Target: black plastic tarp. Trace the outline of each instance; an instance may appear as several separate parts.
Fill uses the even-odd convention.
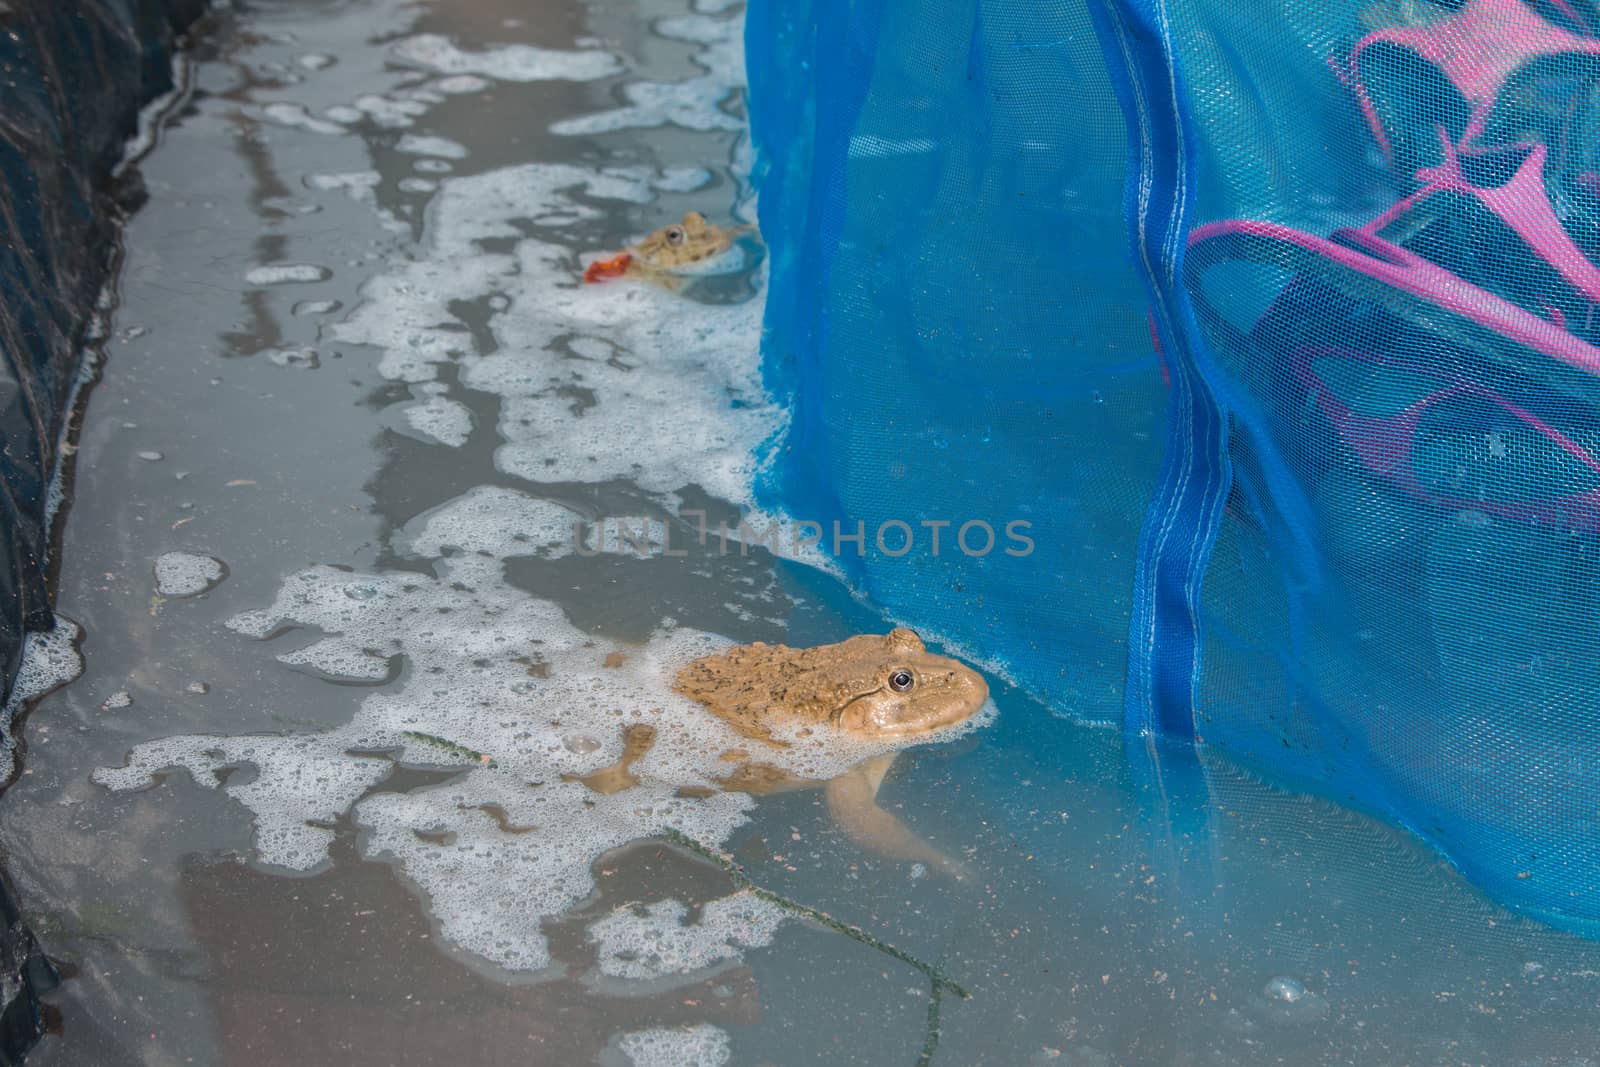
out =
[[[177,35],[198,16],[206,0],[0,0],[0,699],[10,694],[25,632],[53,626],[47,581],[47,494],[84,335],[108,272],[121,210],[114,172],[144,104],[172,87],[171,61]],[[42,1030],[37,988],[53,973],[23,923],[7,887],[0,887],[0,1063],[17,1062]]]

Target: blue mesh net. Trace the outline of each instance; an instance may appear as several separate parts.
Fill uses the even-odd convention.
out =
[[[864,596],[992,663],[1067,716],[1121,724],[1130,736],[1200,743],[1413,828],[1501,901],[1573,929],[1600,921],[1600,303],[1600,12],[1587,0],[1394,0],[1253,6],[1212,0],[1090,0],[1065,4],[753,1],[746,33],[763,231],[772,252],[766,367],[795,414],[766,490],[792,514],[824,525],[824,541]]]

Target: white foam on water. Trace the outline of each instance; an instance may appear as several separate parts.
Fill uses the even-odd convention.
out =
[[[23,701],[33,700],[74,679],[81,673],[83,665],[76,643],[82,635],[82,630],[74,621],[57,614],[54,627],[51,631],[30,633],[25,641],[19,668],[14,680],[8,708]]]
[[[441,444],[452,447],[459,447],[465,444],[470,437],[473,426],[473,417],[469,409],[459,402],[442,396],[431,396],[426,401],[404,408],[404,415],[408,425],[418,433],[426,436]]]
[[[702,168],[679,166],[664,171],[656,183],[659,189],[674,192],[692,192],[710,183],[715,178],[711,172]],[[749,170],[736,160],[735,172],[742,176],[747,176]],[[740,138],[739,144],[747,144],[747,138]],[[735,148],[736,156],[739,150]]]
[[[312,116],[302,104],[287,102],[277,102],[265,106],[259,109],[260,116],[279,125],[327,135],[341,135],[347,132],[341,124]]]
[[[307,215],[316,213],[322,210],[321,205],[289,197],[269,197],[261,199],[261,208],[286,215]]]
[[[603,975],[643,982],[696,972],[738,959],[745,948],[769,946],[787,913],[779,906],[762,899],[747,890],[707,902],[695,923],[687,923],[688,905],[668,898],[645,906],[627,904],[588,926],[587,937],[597,945],[598,967]]]
[[[266,64],[263,68],[276,74],[275,84],[255,86],[251,95],[262,102],[245,113],[259,120],[331,136],[346,132],[341,127],[368,122],[384,129],[410,128],[454,87],[435,84],[408,86],[426,75],[409,62],[398,68],[392,61],[394,54],[368,47],[374,40],[395,40],[410,32],[424,12],[420,4],[390,0],[365,0],[360,6],[326,13],[319,23],[318,51],[300,54],[286,64]],[[340,63],[339,82],[368,90],[352,101],[326,106],[327,81],[317,73]],[[603,55],[599,60],[587,60],[597,71],[611,68],[615,61]],[[319,96],[320,117],[312,115],[311,100]],[[310,92],[297,87],[304,83],[315,86]],[[457,92],[476,91],[457,87]]]
[[[304,180],[309,188],[325,191],[334,190],[344,190],[354,199],[360,202],[371,203],[373,198],[373,190],[382,178],[376,170],[350,172],[317,174],[308,175]]]
[[[761,299],[712,306],[634,279],[584,285],[577,250],[558,240],[568,226],[705,185],[706,170],[536,163],[441,180],[427,207],[420,246],[362,286],[360,304],[323,336],[379,349],[378,373],[413,388],[402,415],[413,428],[447,445],[466,442],[472,414],[450,393],[470,388],[498,399],[496,468],[529,487],[480,486],[416,518],[394,535],[393,548],[433,569],[370,575],[323,565],[286,577],[272,605],[228,620],[235,633],[266,640],[284,667],[371,688],[348,723],[319,733],[169,737],[134,746],[124,767],[97,769],[94,780],[115,790],[148,787],[169,767],[223,792],[253,813],[256,856],[265,863],[303,872],[327,862],[334,819],[353,819],[366,858],[390,857],[427,901],[445,939],[508,969],[540,969],[551,963],[541,924],[591,897],[593,861],[624,844],[673,831],[720,849],[756,804],[752,797],[715,788],[730,768],[721,753],[758,746],[757,758],[799,778],[825,780],[896,746],[792,729],[769,751],[670,689],[679,668],[728,644],[726,638],[663,624],[643,645],[610,644],[574,627],[559,606],[508,584],[506,561],[533,556],[553,566],[576,551],[577,511],[541,496],[536,483],[630,483],[672,509],[690,485],[747,508],[762,447],[783,428],[785,413],[760,383]],[[778,918],[738,894],[706,905],[693,925],[670,906],[615,917],[594,934],[614,972],[703,966],[770,939]],[[742,82],[738,18],[668,21],[673,36],[702,43],[703,76],[629,96],[630,107],[597,119],[605,129],[675,121],[694,129],[738,129],[719,106]],[[421,36],[396,44],[393,56],[455,78],[602,77],[620,68],[608,53],[509,48],[467,54],[441,37]],[[711,1027],[638,1036],[639,1062],[726,1062],[727,1036]],[[631,724],[653,726],[656,742],[631,765],[638,784],[605,796],[577,779],[618,763]],[[376,199],[376,171],[307,175],[309,189],[344,192],[409,233]],[[403,793],[371,791],[399,763],[456,770],[448,781]],[[423,100],[359,97],[355,106],[378,120],[409,121]],[[629,551],[616,529],[585,533],[585,551]],[[490,311],[468,330],[451,309],[459,302]],[[982,724],[982,717],[924,741],[948,740]],[[650,544],[664,543],[666,527],[654,519],[645,527]],[[255,284],[321,279],[253,273]],[[242,763],[256,774],[218,776]]]
[[[354,108],[380,127],[394,129],[403,129],[414,125],[416,119],[426,114],[430,109],[428,104],[419,100],[406,99],[380,94],[364,94],[354,101]]]
[[[98,768],[92,775],[94,781],[113,790],[143,788],[153,784],[155,773],[172,767],[187,771],[198,786],[215,789],[222,783],[217,772],[240,765],[253,765],[259,770],[255,780],[241,782],[231,779],[223,789],[255,814],[254,847],[262,862],[296,870],[310,870],[325,862],[334,831],[315,824],[333,822],[357,798],[388,775],[393,765],[384,759],[356,757],[329,751],[319,735],[247,735],[234,737],[172,737],[139,745],[140,762],[124,768]]]
[[[448,95],[468,94],[481,92],[490,87],[491,82],[476,75],[463,74],[442,77],[428,83],[429,88]]]
[[[712,1024],[696,1024],[689,1026],[672,1028],[660,1027],[626,1033],[617,1038],[617,1046],[634,1067],[723,1067],[730,1062],[732,1054],[729,1034]]]
[[[564,551],[566,509],[510,490],[482,487],[417,520],[403,535],[415,552],[436,553],[436,577],[409,572],[366,574],[319,566],[289,577],[271,607],[234,616],[227,625],[241,634],[262,639],[296,627],[313,639],[278,656],[279,661],[339,679],[369,683],[394,678],[393,657],[406,664],[399,682],[371,692],[349,724],[323,733],[232,737],[197,735],[151,741],[133,748],[125,767],[99,769],[94,780],[115,789],[143,788],[167,767],[181,767],[203,785],[216,786],[216,771],[242,762],[259,772],[248,782],[233,778],[222,788],[256,815],[256,852],[266,862],[305,871],[325,861],[330,832],[322,825],[348,811],[365,831],[361,845],[368,857],[391,856],[427,897],[446,938],[512,970],[539,968],[550,963],[540,923],[570,909],[593,892],[590,865],[607,851],[671,829],[719,849],[755,803],[746,794],[713,791],[729,769],[722,752],[760,746],[759,758],[799,778],[824,780],[895,746],[794,729],[777,732],[788,748],[756,744],[669,687],[678,670],[691,660],[727,646],[727,639],[687,629],[661,630],[641,647],[596,641],[570,624],[558,606],[514,588],[504,580],[505,559]],[[618,763],[626,727],[637,722],[656,729],[655,745],[631,765],[639,784],[606,796],[573,779]],[[458,767],[462,773],[440,786],[361,797],[392,765],[379,751],[418,765]],[[727,923],[689,934],[692,944],[713,933],[729,945]],[[926,739],[934,742],[961,735],[980,720]],[[752,916],[734,909],[725,918],[732,924]],[[681,787],[712,791],[708,796],[680,794]]]
[[[323,566],[289,578],[272,607],[230,619],[232,629],[258,638],[297,625],[323,636],[278,658],[351,680],[374,675],[381,657],[404,655],[409,667],[403,686],[370,694],[350,724],[327,733],[250,737],[178,736],[136,746],[126,767],[97,770],[95,780],[114,789],[146,786],[166,767],[181,767],[203,785],[216,785],[216,771],[243,761],[258,768],[253,780],[223,788],[256,815],[256,851],[264,861],[304,871],[325,861],[330,831],[308,823],[335,819],[390,770],[389,760],[350,753],[391,750],[410,763],[463,767],[464,774],[436,788],[370,796],[354,808],[368,856],[391,854],[430,900],[446,937],[508,968],[539,968],[549,963],[540,922],[580,902],[593,888],[588,865],[604,852],[671,827],[712,846],[742,822],[751,800],[735,793],[694,799],[676,796],[678,785],[704,785],[728,739],[657,677],[641,687],[641,670],[603,668],[606,651],[569,625],[557,607],[505,585],[498,558],[473,553],[440,560],[440,579],[411,574],[362,575]],[[561,775],[590,773],[621,758],[624,724],[649,720],[662,730],[650,778],[634,788],[607,797]],[[460,515],[435,514],[423,530],[456,527],[470,541],[471,510],[480,500],[464,502]],[[600,742],[591,752],[574,752],[562,741],[576,729]],[[699,634],[689,644],[705,649],[715,642]]]
[[[729,502],[748,503],[761,446],[783,426],[783,412],[764,391],[759,369],[760,300],[730,305],[702,305],[655,285],[625,280],[599,285],[582,284],[570,247],[537,236],[521,237],[517,219],[563,225],[598,215],[594,202],[646,203],[663,188],[693,187],[704,181],[704,171],[532,164],[442,181],[428,209],[424,251],[418,258],[362,286],[363,303],[331,332],[337,340],[382,348],[379,373],[408,383],[432,380],[441,364],[456,364],[463,385],[500,397],[498,468],[533,483],[627,481],[664,495],[694,484]],[[449,307],[479,301],[498,296],[505,304],[487,322],[498,349],[484,356]],[[517,240],[510,252],[484,252],[482,241]],[[574,405],[575,389],[594,396],[592,406]]]
[[[706,535],[718,539],[720,551],[727,551],[724,544],[745,545],[749,548],[764,547],[780,558],[802,563],[842,578],[844,573],[839,561],[824,548],[832,542],[833,530],[818,523],[799,520],[785,513],[772,511],[758,507],[745,507],[737,524],[720,526]],[[857,530],[842,522],[840,534],[853,537]]]
[[[273,264],[256,267],[247,272],[245,276],[247,283],[262,286],[321,282],[333,276],[331,270],[323,266],[311,264]]]
[[[458,142],[441,137],[406,134],[401,137],[394,147],[396,151],[409,154],[441,157],[452,159],[464,159],[468,153],[467,148]]]
[[[387,208],[378,205],[375,190],[381,178],[377,171],[361,171],[307,175],[302,180],[308,188],[320,191],[343,191],[353,200],[371,207],[379,218],[384,228],[393,232],[410,233],[411,226],[398,218]],[[422,160],[418,162],[435,162],[430,160]]]
[[[312,673],[342,682],[375,684],[387,680],[393,672],[390,660],[373,649],[351,647],[345,642],[329,640],[316,643],[307,647],[279,655],[278,661],[293,668],[308,668]]]
[[[560,559],[578,552],[588,555],[604,554],[659,555],[669,548],[682,549],[687,538],[681,531],[673,538],[663,520],[644,517],[623,518],[607,517],[595,522],[564,505],[507,488],[482,486],[409,522],[394,540],[398,550],[422,557],[462,554],[488,555],[499,558],[528,557]]]
[[[696,131],[743,130],[746,122],[723,108],[744,84],[743,18],[739,15],[720,17],[698,14],[661,20],[654,29],[661,36],[702,45],[694,60],[706,71],[702,75],[674,82],[639,80],[621,86],[627,106],[590,115],[557,121],[550,126],[552,132],[564,135],[591,135],[627,129],[674,125]]]
[[[393,95],[400,99],[421,102],[430,105],[436,105],[442,103],[446,99],[445,95],[427,87],[412,87],[398,90]]]
[[[412,520],[395,539],[397,545],[417,556],[438,557],[449,553],[486,554],[501,559],[530,556],[552,559],[568,556],[573,550],[572,532],[583,516],[560,504],[502,487],[481,486]]]
[[[23,643],[19,665],[9,696],[0,711],[0,782],[8,781],[15,769],[15,740],[11,732],[14,717],[26,704],[77,678],[83,672],[83,660],[76,643],[82,636],[82,629],[70,619],[57,614],[53,630],[28,634]]]
[[[208,555],[173,550],[158,557],[153,567],[157,593],[164,597],[173,598],[193,597],[209,591],[226,577],[227,571],[222,561]]]
[[[306,369],[315,369],[321,364],[318,355],[314,349],[304,346],[289,348],[270,348],[261,350],[258,354],[265,357],[269,362],[282,367]]]
[[[449,75],[477,74],[507,82],[529,82],[554,80],[591,81],[621,73],[623,65],[613,54],[597,50],[552,50],[523,45],[503,45],[475,52],[463,51],[444,36],[433,34],[420,34],[401,40],[391,47],[391,55],[401,62]]]

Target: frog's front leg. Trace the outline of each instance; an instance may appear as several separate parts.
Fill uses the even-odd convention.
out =
[[[896,757],[896,753],[888,753],[868,760],[828,783],[826,789],[828,809],[833,820],[849,837],[866,850],[892,859],[924,862],[960,881],[971,876],[965,864],[946,855],[913,832],[893,814],[878,806],[876,798],[885,775]]]

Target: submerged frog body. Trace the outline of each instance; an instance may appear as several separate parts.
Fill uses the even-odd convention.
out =
[[[833,644],[803,650],[757,642],[693,661],[680,671],[673,687],[752,740],[782,746],[776,735],[788,729],[832,730],[856,739],[910,744],[973,717],[988,700],[988,687],[981,675],[956,660],[927,652],[920,638],[910,629],[898,628],[885,635],[861,635]],[[878,791],[897,754],[892,751],[872,757],[824,785],[831,817],[850,836],[866,849],[893,858],[925,862],[955,877],[965,877],[963,866],[920,838],[876,803]],[[721,783],[726,787],[762,793],[817,784],[796,780],[760,762],[745,761]]]
[[[898,748],[915,744],[967,721],[984,707],[989,694],[983,677],[957,660],[929,653],[915,633],[902,627],[886,635],[860,635],[835,644],[799,649],[757,642],[697,658],[677,671],[672,688],[699,704],[749,744],[714,753],[726,772],[712,779],[723,790],[760,794],[804,788],[825,788],[830,815],[845,832],[865,848],[888,857],[922,862],[960,878],[963,866],[924,841],[875,801]],[[795,776],[780,767],[790,746],[820,738],[871,750],[866,758],[825,783]],[[594,790],[611,794],[640,781],[633,769],[655,742],[655,731],[645,724],[628,727],[624,754],[617,764],[578,778]],[[700,796],[701,789],[690,786],[679,793]]]
[[[753,231],[753,226],[722,227],[710,222],[699,212],[688,211],[681,221],[654,231],[636,245],[614,256],[591,263],[585,273],[585,281],[595,282],[611,277],[634,276],[676,289],[684,284],[681,274],[691,272],[728,252],[739,235]]]
[[[886,635],[861,635],[833,644],[803,650],[757,642],[696,660],[680,670],[673,688],[698,702],[746,736],[772,743],[776,728],[797,725],[836,730],[865,739],[914,739],[971,717],[987,700],[987,686],[981,676],[956,660],[929,653],[913,630],[899,628]]]

